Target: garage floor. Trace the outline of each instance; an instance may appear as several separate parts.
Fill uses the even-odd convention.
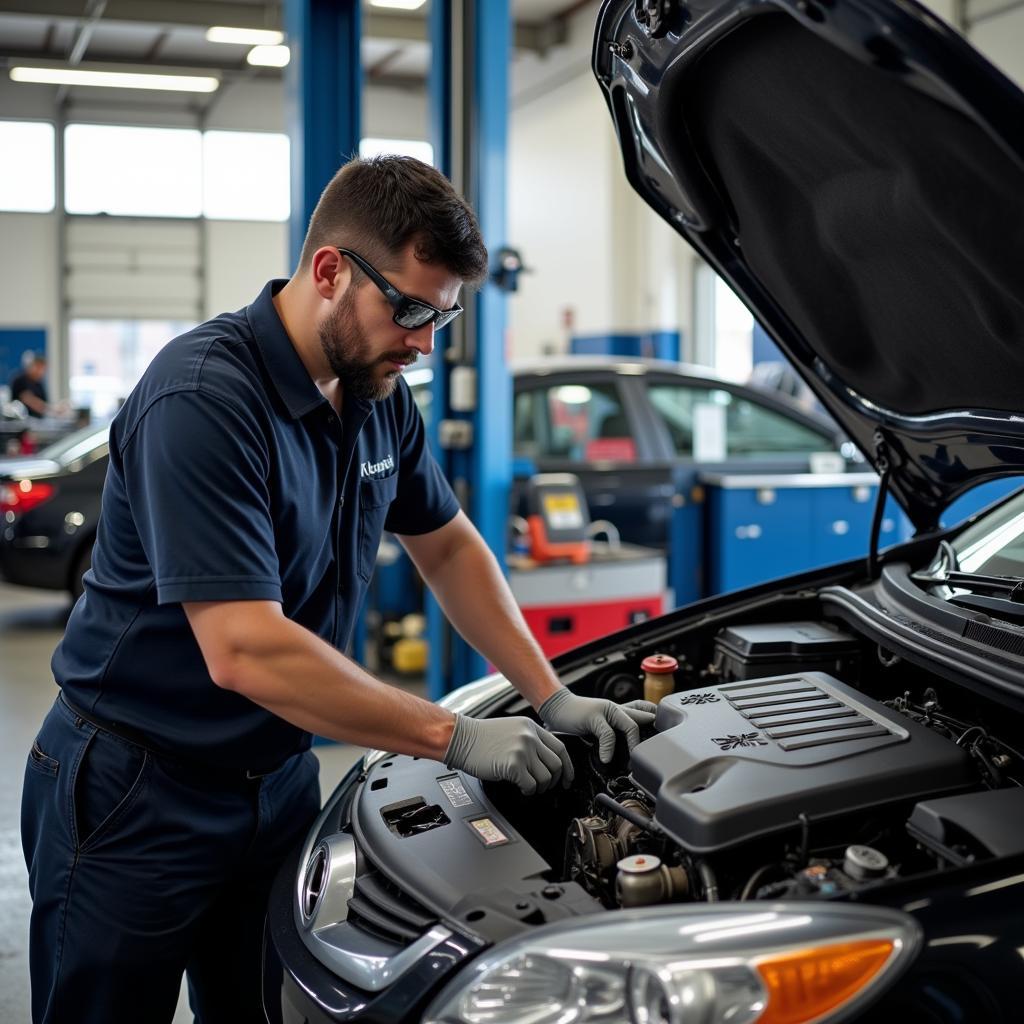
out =
[[[26,871],[21,850],[19,826],[21,789],[24,761],[36,731],[57,692],[48,668],[51,654],[61,636],[70,607],[67,598],[55,593],[0,585],[0,1022],[26,1022],[30,1020],[27,948],[27,930],[30,907]],[[325,797],[362,750],[334,744],[315,747],[321,763],[321,787]],[[192,1020],[183,991],[173,1023],[180,1024]]]

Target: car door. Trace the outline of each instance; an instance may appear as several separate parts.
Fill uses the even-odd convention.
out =
[[[647,414],[632,376],[609,370],[582,370],[566,373],[520,375],[515,382],[513,441],[514,455],[538,472],[573,472],[581,481],[593,520],[610,520],[625,542],[665,547],[672,492],[671,463],[663,457],[664,448],[653,442]],[[512,506],[521,514],[525,513],[526,479],[517,478]]]
[[[670,576],[680,601],[720,590],[724,562],[719,545],[733,557],[736,540],[725,541],[718,501],[705,504],[704,473],[736,475],[807,473],[811,453],[830,452],[839,455],[839,433],[828,420],[804,414],[747,388],[682,375],[651,374],[643,382],[646,401],[675,458],[676,512],[669,533]],[[770,518],[773,532],[758,542],[757,554],[745,550],[741,558],[746,583],[778,574],[771,558],[783,550],[790,563],[803,557],[812,561],[813,536],[826,526],[816,522],[812,531],[810,502],[821,494],[815,491],[759,492],[765,501],[780,502]],[[833,546],[842,537],[829,535]],[[848,556],[838,551],[832,560]],[[740,492],[730,492],[734,501]]]
[[[719,382],[666,374],[650,374],[642,380],[646,400],[675,460],[718,472],[790,473],[808,471],[810,454],[825,451],[838,454],[838,432],[827,421],[771,400],[757,391]]]

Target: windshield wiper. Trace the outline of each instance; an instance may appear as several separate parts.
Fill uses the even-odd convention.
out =
[[[979,593],[988,593],[1001,595],[1011,602],[1024,604],[1024,578],[1008,576],[994,576],[976,573],[948,570],[942,575],[936,575],[925,572],[913,573],[910,578],[916,582],[934,585],[943,585],[953,588],[962,589]]]

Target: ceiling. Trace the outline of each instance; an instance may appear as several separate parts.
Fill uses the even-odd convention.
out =
[[[123,64],[216,70],[229,79],[233,74],[271,78],[281,77],[279,69],[253,68],[246,63],[248,46],[207,42],[204,31],[211,25],[281,29],[281,5],[279,0],[41,0],[0,0],[0,64],[31,59],[90,64]],[[373,7],[364,0],[362,58],[367,80],[389,85],[420,86],[427,72],[429,60],[425,6],[416,12],[397,12]],[[566,40],[568,16],[595,0],[511,0],[517,52],[542,53]]]

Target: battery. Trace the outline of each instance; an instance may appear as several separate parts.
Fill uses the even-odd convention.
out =
[[[791,672],[819,671],[828,673],[848,682],[856,681],[860,664],[860,648],[857,639],[826,623],[810,621],[738,625],[725,628],[717,635],[715,643],[715,662],[724,681],[736,681],[781,675]]]

